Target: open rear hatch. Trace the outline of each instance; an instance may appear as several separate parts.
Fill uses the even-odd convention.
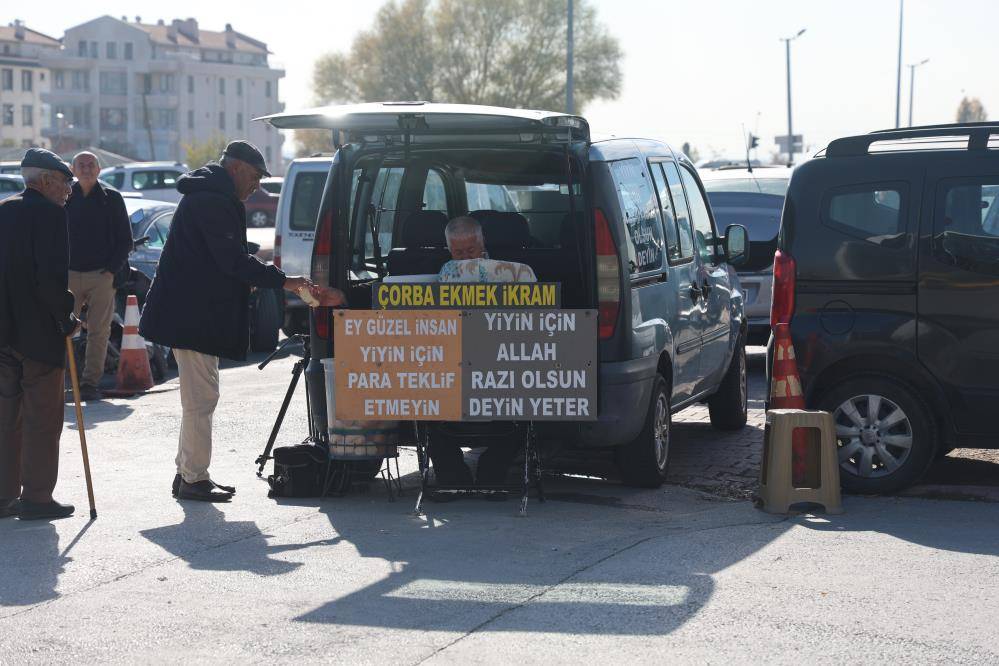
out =
[[[540,141],[543,137],[572,141],[589,141],[589,125],[582,117],[546,111],[512,109],[486,106],[455,104],[442,104],[414,101],[410,102],[382,102],[322,107],[270,115],[255,119],[267,122],[278,129],[324,129],[345,133],[335,142],[342,143],[358,141],[368,142],[381,140],[387,137],[407,135],[418,142],[421,137],[447,137],[449,141],[458,141],[487,136],[518,142]]]

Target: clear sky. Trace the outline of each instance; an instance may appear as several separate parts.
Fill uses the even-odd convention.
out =
[[[595,103],[585,110],[594,132],[656,136],[678,145],[689,140],[705,158],[714,154],[739,155],[742,124],[761,135],[760,156],[770,155],[774,135],[786,133],[785,53],[781,39],[805,28],[807,32],[791,45],[794,131],[803,134],[810,153],[836,137],[894,125],[899,0],[592,0],[600,17],[624,48],[622,95],[616,100]],[[228,21],[239,31],[266,42],[273,53],[272,62],[287,70],[280,94],[290,109],[311,103],[311,64],[322,52],[348,49],[353,34],[368,27],[380,3],[375,0],[330,0],[307,2],[292,0],[174,0],[167,2],[104,0],[99,3],[53,1],[32,3],[3,0],[0,22],[20,18],[33,28],[57,37],[67,28],[100,15],[142,17],[144,22],[196,16],[202,28],[221,30]],[[914,123],[951,122],[962,95],[979,96],[992,118],[999,118],[999,37],[999,0],[906,0],[903,64],[931,58],[916,74]],[[908,118],[908,68],[903,67],[902,123]]]

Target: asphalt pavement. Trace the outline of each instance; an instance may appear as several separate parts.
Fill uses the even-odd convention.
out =
[[[92,404],[84,411],[100,517],[89,522],[77,434],[68,409],[57,497],[78,504],[77,516],[50,524],[0,520],[0,663],[191,662],[534,663],[813,662],[999,663],[999,515],[994,504],[902,498],[846,498],[844,515],[772,516],[749,503],[671,484],[655,491],[628,489],[611,480],[560,477],[548,481],[549,502],[531,502],[527,518],[516,517],[517,503],[473,500],[427,505],[425,516],[412,516],[414,457],[406,450],[401,461],[409,490],[393,503],[381,485],[328,500],[270,500],[252,462],[262,448],[290,377],[292,359],[282,359],[260,372],[249,363],[224,369],[212,469],[218,481],[239,486],[233,503],[216,505],[174,501],[170,494],[180,401],[175,381],[143,397]],[[278,445],[296,444],[304,434],[305,403],[296,399]]]

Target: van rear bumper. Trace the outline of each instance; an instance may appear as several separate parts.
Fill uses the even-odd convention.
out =
[[[618,362],[602,362],[599,367],[599,415],[597,421],[559,424],[575,431],[568,438],[567,444],[580,448],[594,448],[620,446],[634,440],[642,430],[647,415],[653,381],[658,369],[658,356]]]

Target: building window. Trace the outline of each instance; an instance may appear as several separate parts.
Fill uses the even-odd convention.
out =
[[[236,114],[236,129],[239,130],[243,130],[243,115],[241,112]]]
[[[30,127],[34,125],[33,120],[33,105],[22,105],[22,125],[26,127]]]
[[[57,89],[64,89],[65,85],[65,81],[64,72],[61,70],[56,70],[54,73],[54,87]]]
[[[127,126],[127,111],[123,108],[100,108],[100,129],[105,130],[124,130]]]
[[[72,77],[72,90],[78,90],[89,91],[89,71],[74,70]]]
[[[189,94],[194,94],[194,77],[189,75],[187,78],[187,89]]]
[[[219,129],[224,131],[226,127],[225,122],[225,112],[220,112],[219,115]]]
[[[165,93],[173,92],[175,89],[175,76],[172,74],[164,74],[160,76],[160,87],[159,85],[160,92]]]
[[[89,41],[89,53],[90,57],[96,59],[99,57],[98,52],[98,41]]]
[[[271,96],[271,82],[266,80],[265,85],[265,97],[270,98]]]
[[[127,94],[127,81],[125,72],[109,71],[102,71],[100,74],[100,93],[105,94],[123,95]]]
[[[78,57],[87,57],[87,43],[84,39],[78,42]]]
[[[188,110],[187,115],[187,125],[188,129],[194,129],[194,110]]]
[[[133,60],[133,42],[124,42],[124,60]]]
[[[4,68],[0,73],[0,88],[5,91],[9,90],[13,91],[13,70]]]
[[[22,80],[21,85],[22,91],[28,92],[33,90],[33,72],[30,70],[22,70]]]
[[[223,95],[227,94],[226,93],[225,79],[221,77],[219,79],[219,94]]]
[[[143,94],[150,94],[152,91],[152,74],[140,74],[139,77],[140,85],[140,89]]]
[[[2,109],[2,124],[5,126],[13,126],[14,122],[14,104],[3,104]]]
[[[109,59],[117,59],[117,44],[114,42],[106,42],[106,57]]]
[[[236,82],[236,93],[239,97],[243,95],[243,80],[241,79],[237,79]]]

